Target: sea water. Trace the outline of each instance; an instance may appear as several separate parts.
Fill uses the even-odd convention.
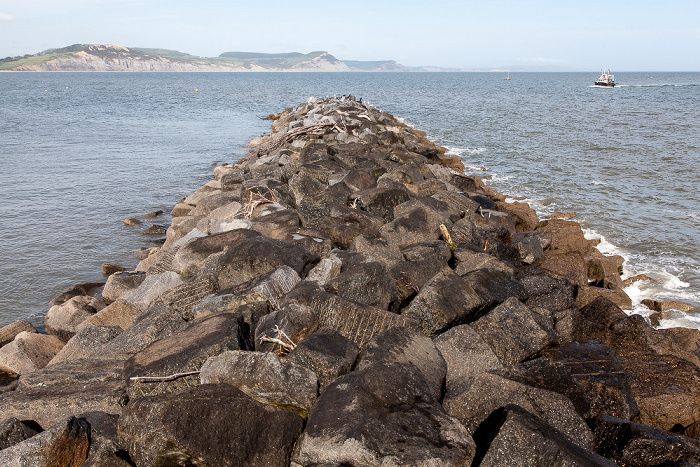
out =
[[[640,303],[643,298],[674,299],[700,306],[700,203],[697,181],[700,175],[700,73],[616,73],[616,88],[594,88],[595,70],[590,73],[511,73],[511,81],[496,73],[0,73],[0,326],[24,318],[41,328],[48,301],[73,284],[103,280],[99,266],[105,262],[133,268],[138,262],[131,253],[139,247],[154,246],[153,239],[139,232],[149,225],[125,226],[122,220],[160,209],[167,213],[150,221],[168,224],[168,213],[175,203],[211,178],[213,163],[234,162],[247,154],[247,141],[270,130],[270,122],[259,118],[303,102],[307,98],[351,94],[401,118],[462,158],[468,171],[484,177],[489,185],[513,199],[525,199],[543,217],[558,211],[575,212],[588,237],[601,239],[600,251],[625,257],[625,277],[643,273],[654,279],[628,287],[636,313],[649,314]],[[697,315],[673,312],[661,325],[700,327]]]

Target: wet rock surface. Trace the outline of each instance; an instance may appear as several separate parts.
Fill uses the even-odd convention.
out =
[[[271,132],[252,140],[247,158],[214,168],[214,179],[174,205],[171,226],[154,225],[145,233],[166,234],[161,246],[140,251],[141,263],[132,271],[112,272],[100,293],[98,284],[79,284],[54,299],[44,335],[20,321],[0,329],[0,465],[21,465],[24,458],[36,465],[248,465],[252,466],[545,465],[697,465],[700,451],[700,332],[680,329],[656,330],[642,318],[622,311],[630,302],[622,290],[622,258],[600,255],[574,220],[540,219],[526,203],[508,202],[474,175],[466,174],[461,161],[394,117],[351,97],[310,99],[271,116]],[[670,304],[654,304],[662,313]]]

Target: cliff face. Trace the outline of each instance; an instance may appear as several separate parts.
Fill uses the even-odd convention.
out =
[[[42,63],[38,63],[22,65],[13,68],[14,71],[134,71],[138,72],[149,71],[172,72],[195,71],[262,71],[260,67],[254,67],[239,69],[229,64],[220,64],[208,63],[204,61],[194,61],[174,60],[161,56],[140,53],[134,49],[121,46],[86,46],[85,49],[62,53]]]

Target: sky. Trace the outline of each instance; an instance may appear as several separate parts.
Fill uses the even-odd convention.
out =
[[[210,58],[231,51],[264,52],[268,53],[326,51],[343,60],[394,60],[406,66],[432,66],[462,69],[523,69],[561,71],[596,71],[608,67],[615,71],[700,71],[700,0],[615,0],[611,1],[547,0],[352,0],[268,0],[246,1],[224,0],[0,0],[0,57],[30,54],[74,44],[111,44],[138,47],[170,49]]]

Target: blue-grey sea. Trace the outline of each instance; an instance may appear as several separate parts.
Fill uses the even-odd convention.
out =
[[[307,98],[351,94],[401,118],[463,158],[469,172],[491,179],[486,183],[513,198],[523,197],[543,216],[557,211],[574,212],[590,238],[600,237],[603,253],[624,255],[626,276],[645,273],[654,279],[628,288],[636,312],[649,312],[639,302],[644,298],[674,299],[700,305],[700,73],[616,73],[616,88],[593,88],[598,72],[584,73],[510,73],[510,82],[500,73],[0,73],[0,326],[25,318],[41,328],[49,300],[75,283],[104,280],[99,267],[104,262],[131,267],[138,263],[131,253],[139,247],[153,246],[137,227],[124,226],[123,219],[156,210],[170,211],[176,202],[210,179],[214,162],[233,162],[246,154],[247,141],[270,130],[270,122],[258,118],[298,104]],[[700,316],[672,312],[662,325],[700,327]]]

